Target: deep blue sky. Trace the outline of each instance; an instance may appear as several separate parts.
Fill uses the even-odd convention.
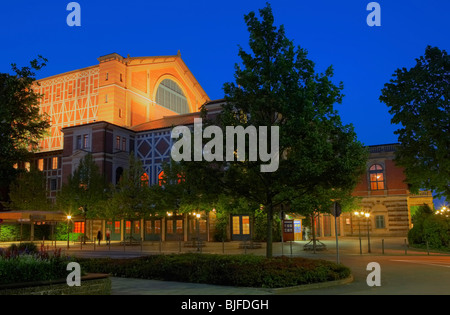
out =
[[[234,64],[240,61],[237,55],[239,45],[247,49],[248,32],[243,18],[244,14],[265,7],[266,0],[232,0],[222,1],[178,0],[164,1],[142,0],[114,1],[82,0],[78,1],[81,7],[81,27],[69,27],[66,23],[68,0],[2,1],[0,12],[0,72],[10,72],[10,63],[15,62],[21,66],[39,54],[49,59],[48,66],[38,74],[39,78],[97,64],[97,57],[114,52],[124,55],[139,56],[172,55],[180,51],[184,60],[211,99],[223,98],[223,83],[234,80]],[[333,1],[329,0],[271,0],[276,25],[285,24],[287,36],[296,44],[308,50],[310,58],[316,63],[318,71],[323,71],[330,65],[334,66],[336,83],[343,81],[345,98],[342,105],[336,105],[343,121],[354,125],[360,141],[367,145],[397,142],[387,107],[378,100],[381,89],[398,67],[413,67],[416,58],[423,55],[427,45],[437,46],[448,51],[450,47],[450,25],[449,21],[450,1],[446,0],[411,1],[401,0],[378,1],[381,7],[381,27],[369,27],[366,23],[368,0]]]

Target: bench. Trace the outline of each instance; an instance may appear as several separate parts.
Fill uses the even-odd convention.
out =
[[[322,251],[327,249],[326,245],[321,242],[318,240],[316,240],[315,250],[318,251]],[[314,244],[312,239],[311,241],[306,244],[305,244],[303,249],[306,251],[310,251],[314,250]]]
[[[139,238],[139,240],[131,236],[126,236],[124,240],[120,242],[120,245],[139,245],[141,244],[141,240]]]
[[[242,242],[239,244],[239,248],[242,249],[242,248],[251,249],[258,249],[262,247],[262,244],[259,242],[255,242],[252,241],[248,242]]]
[[[184,242],[184,247],[193,247],[191,248],[205,247],[206,245],[204,241],[200,240],[192,239],[194,240]]]

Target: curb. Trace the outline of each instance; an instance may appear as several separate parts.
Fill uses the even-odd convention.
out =
[[[354,279],[353,275],[351,275],[347,278],[333,281],[322,282],[296,286],[280,288],[262,289],[265,291],[267,291],[273,294],[282,294],[300,291],[315,289],[324,288],[341,285],[348,284],[354,281]]]

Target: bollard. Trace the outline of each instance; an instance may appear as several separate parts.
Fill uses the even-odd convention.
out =
[[[361,237],[359,237],[359,241],[360,251],[360,255],[362,255],[362,246]]]
[[[404,239],[405,253],[406,256],[407,254],[407,246],[406,239]]]
[[[293,253],[292,252],[292,241],[290,241],[290,254],[291,258]]]
[[[142,253],[143,250],[143,240],[141,236],[141,240],[140,238],[141,242],[140,243],[140,249]]]
[[[162,251],[162,239],[160,236],[159,249],[160,254]]]
[[[427,240],[426,243],[427,253],[428,257],[430,255],[429,248],[429,244]]]
[[[225,243],[223,238],[222,240],[222,252],[224,255],[225,251]]]
[[[95,236],[93,240],[94,240],[93,246],[94,244],[94,252],[96,248],[96,240]]]

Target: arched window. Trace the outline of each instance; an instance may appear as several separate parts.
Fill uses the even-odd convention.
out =
[[[381,190],[385,189],[384,175],[384,171],[382,166],[378,164],[375,164],[370,167],[369,171],[369,175],[370,185],[371,190]]]
[[[156,103],[173,111],[179,114],[184,114],[189,113],[189,108],[188,104],[187,99],[182,90],[177,83],[172,80],[168,79],[164,79],[158,87],[156,95]]]

